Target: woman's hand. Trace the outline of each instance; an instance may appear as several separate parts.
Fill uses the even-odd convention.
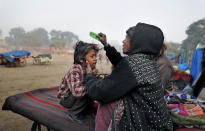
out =
[[[96,36],[100,39],[100,42],[105,46],[109,45],[107,43],[106,35],[102,33],[100,33]]]

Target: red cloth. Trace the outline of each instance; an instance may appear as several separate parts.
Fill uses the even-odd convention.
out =
[[[187,72],[179,71],[174,71],[174,73],[173,80],[177,80],[177,79],[181,78],[187,82],[190,82],[192,77],[191,74],[185,73]]]
[[[112,114],[117,105],[117,101],[111,103],[100,105],[102,104],[99,104],[96,117],[96,122],[95,131],[107,131],[109,127],[110,123],[112,119]]]

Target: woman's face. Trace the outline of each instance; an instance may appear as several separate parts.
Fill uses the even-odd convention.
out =
[[[86,60],[90,65],[92,69],[94,69],[97,62],[97,52],[93,49],[91,50],[90,50],[86,56]]]
[[[130,45],[130,39],[128,35],[126,35],[126,37],[123,41],[123,48],[122,49],[124,54],[125,54],[129,51]]]

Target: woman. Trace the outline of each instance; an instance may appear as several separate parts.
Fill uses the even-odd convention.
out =
[[[111,74],[103,79],[97,79],[91,72],[88,65],[87,74],[85,78],[85,82],[88,95],[92,98],[98,101],[102,104],[108,104],[114,101],[117,101],[117,103],[112,114],[111,126],[112,130],[141,130],[145,131],[150,130],[173,130],[172,122],[165,103],[163,90],[159,73],[156,61],[154,59],[159,53],[163,43],[164,39],[163,33],[159,28],[155,26],[142,23],[138,23],[137,25],[128,29],[126,33],[127,34],[125,39],[123,42],[123,53],[128,56],[119,59],[121,60],[115,65]],[[114,54],[113,57],[117,57]],[[109,130],[110,128],[106,129]]]

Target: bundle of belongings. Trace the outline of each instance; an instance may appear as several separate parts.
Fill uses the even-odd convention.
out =
[[[166,98],[168,108],[171,114],[171,117],[173,121],[175,129],[176,128],[180,128],[184,127],[191,128],[195,127],[196,128],[205,129],[205,108],[204,108],[200,105],[205,104],[205,103],[202,103],[195,98],[195,97],[188,94],[172,93],[165,95],[165,100]]]
[[[183,128],[196,130],[205,130],[205,70],[204,66],[205,64],[203,64],[205,59],[202,59],[201,64],[201,71],[198,76],[194,79],[186,79],[182,77],[178,77],[180,78],[174,80],[173,83],[173,88],[171,91],[167,91],[167,93],[165,96],[166,102],[171,115],[172,121],[173,121],[175,130],[180,129],[178,128]],[[188,75],[183,75],[186,76]]]

